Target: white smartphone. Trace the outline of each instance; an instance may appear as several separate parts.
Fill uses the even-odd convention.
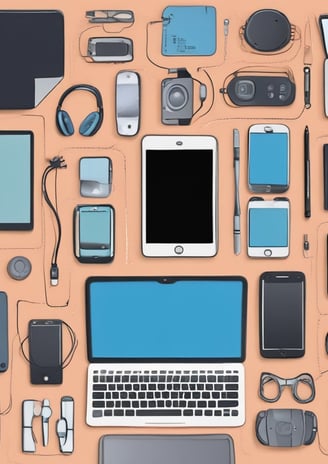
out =
[[[258,196],[250,199],[248,206],[248,256],[262,258],[281,258],[288,257],[289,253],[290,204],[288,199],[282,197],[278,197],[272,200],[264,200]]]
[[[217,140],[211,136],[145,136],[142,141],[142,251],[145,257],[211,257],[217,253],[218,243],[217,209],[218,193],[218,149]]]
[[[249,127],[248,142],[248,182],[249,188],[252,192],[261,193],[265,193],[269,192],[276,193],[281,193],[286,191],[289,187],[289,128],[282,124],[256,124]]]
[[[119,135],[128,136],[132,136],[137,134],[139,130],[140,110],[140,77],[136,72],[130,71],[119,71],[116,76],[116,121],[117,131]]]

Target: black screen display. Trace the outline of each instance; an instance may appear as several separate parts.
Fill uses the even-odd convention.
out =
[[[35,324],[31,323],[29,331],[29,346],[30,360],[33,367],[57,367],[61,366],[61,324],[59,323],[48,324],[36,323]]]
[[[276,282],[265,282],[262,304],[264,305],[264,310],[262,306],[263,328],[264,333],[263,346],[264,349],[304,349],[304,282]]]
[[[146,242],[151,243],[213,243],[213,151],[208,149],[200,150],[185,149],[187,150],[147,150],[146,155]]]

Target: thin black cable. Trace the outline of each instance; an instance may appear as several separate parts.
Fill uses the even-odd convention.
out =
[[[203,70],[206,74],[210,82],[212,91],[212,101],[207,111],[197,118],[197,120],[203,117],[207,114],[208,114],[214,104],[214,99],[215,91],[213,82],[208,73],[203,69]],[[202,99],[198,109],[193,113],[192,118],[193,119],[196,114],[203,108],[204,103],[205,99],[206,101],[207,95],[206,98]],[[200,86],[205,86],[207,90],[207,88],[204,83],[199,80],[199,79],[192,77],[193,80],[197,82]],[[200,67],[196,70],[199,71]]]
[[[62,321],[62,323],[66,328],[68,331],[71,341],[71,348],[68,353],[64,359],[62,363],[62,367],[63,369],[67,367],[71,362],[78,345],[78,340],[76,334],[73,330],[71,326],[64,321]]]
[[[200,117],[203,117],[210,112],[214,104],[215,96],[215,89],[213,80],[205,68],[197,68],[197,71],[201,70],[206,74],[211,85],[212,95],[212,100],[210,105],[206,112],[201,115],[198,119],[200,119]],[[196,114],[195,112],[194,116]],[[197,111],[198,113],[198,110]]]
[[[60,218],[58,213],[57,200],[57,170],[63,168],[67,167],[63,158],[61,157],[55,157],[50,161],[50,165],[45,169],[42,176],[42,190],[43,196],[47,204],[54,215],[57,227],[57,234],[55,238],[55,244],[53,250],[51,262],[50,276],[52,284],[55,285],[58,281],[58,265],[57,263],[62,234],[62,230]],[[52,202],[48,194],[47,187],[47,179],[49,174],[55,170],[56,174],[55,179],[55,206]]]
[[[162,20],[152,21],[148,22],[146,26],[146,57],[150,63],[159,68],[162,69],[168,70],[169,68],[158,64],[150,57],[149,52],[149,48],[148,50],[149,44],[149,26],[153,25],[154,24],[164,23],[164,22],[163,18]]]
[[[56,208],[51,201],[48,194],[47,189],[46,182],[47,184],[47,178],[50,172],[57,168],[49,167],[51,168],[48,168],[44,176],[42,189],[43,191],[43,195],[46,202],[53,213],[54,216],[57,224],[57,231],[58,235],[55,241],[55,244],[53,252],[52,260],[52,264],[56,264],[58,255],[58,251],[60,246],[62,231],[60,219]]]

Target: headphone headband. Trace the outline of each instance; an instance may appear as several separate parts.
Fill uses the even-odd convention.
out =
[[[70,87],[63,93],[59,100],[56,111],[56,124],[58,129],[62,135],[69,136],[74,133],[74,127],[71,119],[67,111],[62,110],[62,106],[67,96],[77,90],[87,91],[96,97],[97,111],[94,111],[86,116],[81,123],[79,130],[80,134],[84,136],[90,136],[95,134],[99,129],[103,121],[103,104],[100,92],[96,87],[88,84],[78,84]]]
[[[102,112],[103,111],[103,107],[102,98],[99,90],[95,87],[91,85],[87,84],[78,84],[70,87],[65,91],[64,92],[60,98],[57,107],[57,109],[61,109],[63,103],[67,96],[76,90],[83,90],[91,93],[95,96],[97,104],[98,110]]]

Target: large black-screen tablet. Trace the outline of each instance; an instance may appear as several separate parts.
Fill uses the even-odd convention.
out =
[[[226,277],[91,277],[86,280],[86,321],[88,345],[89,362],[242,362],[245,356],[246,307],[247,301],[247,284],[244,278],[236,276]]]
[[[33,134],[31,131],[0,131],[0,230],[31,230],[33,227]]]

